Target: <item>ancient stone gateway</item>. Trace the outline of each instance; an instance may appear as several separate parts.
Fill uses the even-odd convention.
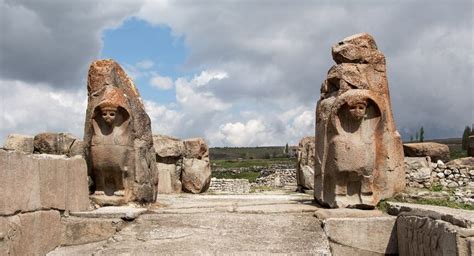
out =
[[[378,50],[375,42],[371,35],[364,33],[346,38],[332,47],[332,56],[336,64],[328,72],[327,78],[321,86],[321,97],[317,104],[316,117],[315,197],[321,204],[334,208],[343,207],[373,208],[381,199],[390,197],[396,192],[403,190],[405,185],[404,176],[403,151],[400,136],[396,129],[391,110],[384,55]]]
[[[115,61],[109,59],[96,61],[91,64],[88,75],[88,103],[86,115],[84,136],[85,154],[88,165],[89,174],[93,180],[93,191],[98,196],[115,198],[115,205],[131,201],[150,202],[155,201],[156,195],[157,173],[150,119],[146,113],[139,94],[132,81]]]

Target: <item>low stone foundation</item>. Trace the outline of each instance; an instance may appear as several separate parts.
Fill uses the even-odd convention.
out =
[[[246,179],[222,179],[212,178],[208,192],[219,192],[235,194],[246,194],[250,192],[250,184],[248,180]]]

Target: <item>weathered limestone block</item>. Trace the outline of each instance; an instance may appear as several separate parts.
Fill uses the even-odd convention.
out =
[[[112,236],[117,232],[121,230],[124,225],[124,221],[120,219],[100,218],[88,218],[69,217],[61,219],[62,224],[62,228],[61,245],[65,246],[83,244],[96,242],[108,239]]]
[[[429,156],[433,162],[440,160],[444,162],[449,161],[450,157],[450,151],[448,146],[444,144],[432,142],[424,142],[422,143],[413,143],[403,144],[403,148],[405,156],[412,157],[422,157]]]
[[[61,241],[62,230],[60,216],[60,212],[53,210],[47,211],[39,211],[28,213],[20,214],[8,217],[0,217],[0,255],[45,255],[56,247],[60,245]]]
[[[67,133],[55,133],[48,132],[37,134],[34,138],[34,153],[45,154],[66,155],[70,156],[79,155],[83,155],[83,148],[80,146],[82,145],[80,140],[71,134]]]
[[[17,134],[9,134],[5,142],[4,147],[7,150],[17,151],[30,154],[33,153],[34,148],[33,143],[33,136]]]
[[[86,113],[84,139],[85,155],[88,165],[89,174],[94,182],[94,190],[111,197],[123,195],[123,201],[153,202],[156,198],[157,173],[156,166],[156,158],[153,143],[150,118],[146,113],[138,91],[132,81],[115,61],[109,59],[96,61],[91,64],[88,75],[88,105]]]
[[[414,255],[463,255],[467,256],[473,254],[468,254],[468,240],[466,240],[466,234],[463,233],[460,228],[453,225],[445,221],[433,219],[429,217],[411,216],[402,216],[404,215],[398,217],[397,222],[398,246],[400,254],[409,256]],[[471,231],[470,237],[474,237],[474,232]]]
[[[396,217],[389,216],[387,217],[350,218],[330,218],[323,221],[323,228],[329,240],[332,255],[345,256],[386,255],[398,255],[397,236],[395,225]]]
[[[333,58],[338,64],[333,66],[329,71],[326,79],[321,86],[321,97],[317,104],[316,115],[316,127],[315,186],[314,191],[316,200],[322,204],[333,208],[342,207],[349,207],[372,208],[382,199],[390,197],[395,193],[403,190],[405,186],[405,179],[402,143],[392,115],[386,72],[385,60],[382,53],[377,49],[374,39],[368,34],[364,33],[348,37],[334,46],[332,52]]]
[[[205,192],[209,188],[211,177],[211,170],[209,160],[202,160],[195,158],[184,158],[183,161],[182,183],[184,191],[192,193],[200,193]]]
[[[169,164],[157,163],[158,175],[158,194],[166,194],[179,193],[174,190],[175,186],[174,185],[176,182],[174,175],[174,174],[176,170],[176,165],[172,164]]]
[[[18,152],[0,150],[0,178],[2,182],[0,189],[2,196],[0,200],[0,215],[9,215],[19,212],[26,212],[44,209],[49,209],[68,210],[75,211],[88,209],[89,205],[87,182],[87,167],[84,159],[78,156],[72,158],[68,158],[64,156],[50,155],[28,155]]]
[[[299,190],[312,190],[314,187],[314,172],[315,160],[314,162],[315,156],[315,136],[304,137],[304,138],[300,140],[297,153],[297,164],[296,175],[297,183]]]

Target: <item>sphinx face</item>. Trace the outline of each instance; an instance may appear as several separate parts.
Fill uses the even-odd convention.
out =
[[[112,125],[114,123],[116,116],[117,115],[116,110],[102,110],[102,117],[104,120],[108,125]]]
[[[367,107],[365,103],[359,102],[360,103],[356,103],[350,106],[349,107],[349,111],[351,115],[354,120],[359,121],[363,119],[366,113],[366,109]]]

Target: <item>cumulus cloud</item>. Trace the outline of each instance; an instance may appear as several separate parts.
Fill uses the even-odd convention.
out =
[[[48,92],[61,92],[65,98],[78,97],[77,90],[84,86],[88,63],[98,56],[102,45],[101,34],[104,29],[117,27],[128,17],[137,17],[153,25],[170,27],[173,34],[184,39],[189,55],[181,69],[186,73],[198,73],[194,78],[180,78],[173,82],[159,74],[152,62],[147,60],[124,66],[133,78],[144,77],[149,81],[156,77],[154,84],[170,90],[173,86],[177,95],[175,104],[165,106],[155,102],[145,102],[154,122],[154,129],[180,136],[204,136],[214,145],[243,145],[250,144],[281,145],[287,142],[296,143],[300,137],[314,134],[314,108],[319,95],[319,87],[333,63],[330,52],[330,46],[347,36],[361,32],[370,32],[376,39],[379,47],[386,56],[389,83],[393,109],[399,130],[406,138],[423,124],[427,138],[444,137],[459,137],[465,125],[474,122],[473,80],[474,58],[472,31],[472,0],[445,1],[360,1],[356,3],[327,1],[271,1],[235,1],[203,2],[183,1],[123,0],[114,2],[87,0],[70,3],[60,1],[0,0],[2,35],[0,42],[0,75],[2,95],[6,93],[17,102],[3,100],[0,132],[35,130],[27,121],[18,121],[5,113],[30,112],[32,121],[44,110],[46,115],[63,114],[52,108],[40,107],[41,103],[23,103],[23,97],[44,97],[44,102],[57,102]],[[64,120],[66,130],[77,130],[74,123],[51,116],[48,120]],[[5,89],[14,83],[16,90]],[[252,138],[251,134],[255,129],[259,131]],[[61,127],[52,121],[54,127]]]
[[[170,77],[160,76],[159,74],[155,73],[154,73],[149,82],[152,86],[159,89],[166,90],[172,89],[174,84],[172,79]]]
[[[85,111],[87,103],[85,90],[80,90],[72,91],[54,90],[50,87],[44,84],[31,84],[15,80],[0,80],[0,139],[3,140],[9,133],[21,133],[33,135],[42,132],[50,131],[53,132],[69,132],[79,137],[82,137],[84,126]]]
[[[222,81],[211,90],[216,97],[237,105],[241,102],[258,102],[267,104],[282,112],[288,107],[292,108],[299,105],[314,106],[319,96],[319,88],[328,70],[334,63],[331,58],[330,46],[347,36],[361,32],[368,32],[374,35],[380,48],[386,54],[388,65],[388,77],[395,117],[401,131],[407,139],[408,133],[424,125],[427,137],[459,137],[464,126],[474,121],[473,112],[473,74],[472,1],[462,0],[451,2],[441,1],[406,1],[392,2],[360,1],[356,3],[327,1],[283,1],[270,5],[266,2],[222,2],[206,5],[189,2],[162,2],[146,1],[139,13],[139,17],[153,24],[170,26],[176,35],[184,36],[186,44],[192,49],[186,65],[190,69],[201,67],[223,68],[232,79]],[[419,100],[423,99],[422,107]]]

